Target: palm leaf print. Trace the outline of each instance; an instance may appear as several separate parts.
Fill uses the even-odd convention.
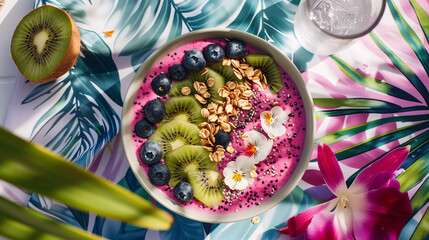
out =
[[[406,82],[407,80],[418,94],[412,94],[400,86],[386,81],[368,77],[337,56],[331,55],[332,61],[337,65],[339,70],[351,80],[366,88],[378,93],[377,96],[387,96],[382,99],[374,98],[313,98],[315,105],[324,108],[316,112],[317,119],[324,119],[342,117],[347,117],[353,115],[367,116],[368,121],[346,127],[323,135],[316,141],[322,141],[328,144],[336,144],[369,131],[377,133],[366,139],[340,149],[335,154],[340,162],[363,154],[368,151],[387,146],[411,146],[410,154],[401,167],[401,172],[397,178],[401,185],[401,191],[412,191],[411,203],[414,214],[410,219],[417,218],[419,212],[423,211],[424,215],[419,225],[412,227],[412,231],[400,235],[404,239],[427,235],[428,229],[421,224],[429,218],[425,207],[429,200],[429,182],[428,178],[429,152],[429,92],[425,84],[429,78],[429,53],[416,33],[406,21],[393,1],[387,0],[388,7],[402,37],[424,70],[425,75],[415,73],[409,65],[392,49],[387,45],[375,31],[371,32],[370,36],[372,40],[390,62],[386,63],[395,67]],[[410,1],[417,17],[421,23],[429,16],[416,1]],[[390,128],[382,132],[376,130],[388,124],[396,124],[395,128]],[[367,164],[349,178],[346,183],[350,184],[360,171],[371,163]],[[422,30],[427,38],[427,24],[422,24]],[[380,118],[384,113],[385,117]]]
[[[90,40],[83,42],[81,53],[75,66],[64,79],[40,85],[33,89],[31,93],[24,99],[23,104],[42,101],[36,108],[46,104],[51,105],[48,109],[34,126],[32,138],[37,140],[51,136],[46,146],[83,166],[88,166],[90,161],[101,148],[115,135],[119,132],[120,119],[113,106],[122,107],[122,101],[120,93],[120,83],[116,66],[111,57],[110,49],[102,41],[96,33],[80,29],[82,38]],[[59,100],[53,101],[56,97]]]

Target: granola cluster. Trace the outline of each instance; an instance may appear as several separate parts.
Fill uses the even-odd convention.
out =
[[[222,66],[232,66],[234,73],[239,80],[244,80],[243,85],[239,84],[235,81],[229,81],[222,87],[218,89],[218,95],[225,99],[224,101],[208,102],[208,100],[211,96],[208,89],[214,85],[215,81],[213,78],[208,78],[206,83],[197,81],[193,82],[193,87],[196,91],[195,98],[202,104],[207,106],[201,110],[201,115],[208,120],[198,125],[201,129],[199,133],[202,146],[210,152],[210,159],[215,162],[221,162],[225,156],[225,151],[232,154],[235,151],[230,143],[226,149],[223,146],[215,144],[215,136],[218,131],[230,132],[237,127],[230,121],[230,117],[237,116],[240,110],[251,110],[252,106],[249,100],[255,96],[252,87],[253,83],[258,85],[262,89],[267,88],[267,79],[260,69],[256,69],[245,62],[245,59],[238,60],[225,58],[222,62]],[[193,91],[188,87],[183,87],[181,90],[182,95],[188,95]],[[208,69],[206,68],[200,72],[200,76],[206,74]]]

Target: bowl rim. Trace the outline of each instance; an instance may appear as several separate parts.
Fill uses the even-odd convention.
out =
[[[300,72],[290,59],[274,46],[261,38],[252,34],[238,30],[223,28],[209,28],[186,33],[168,42],[151,54],[140,67],[136,73],[127,91],[124,102],[121,119],[121,134],[122,142],[127,159],[132,170],[138,181],[149,194],[159,203],[168,209],[178,214],[187,218],[202,222],[215,223],[219,223],[234,222],[248,219],[261,214],[274,207],[287,197],[298,184],[304,173],[309,163],[314,145],[315,125],[315,114],[314,107],[311,96],[306,86],[306,83]],[[198,40],[212,38],[221,38],[238,39],[261,50],[272,57],[277,64],[284,69],[292,79],[299,91],[304,105],[306,124],[306,130],[305,141],[301,156],[295,168],[290,177],[283,187],[276,192],[270,199],[257,206],[235,212],[223,214],[201,212],[197,210],[183,208],[180,204],[169,198],[151,183],[143,170],[135,153],[132,137],[131,114],[134,100],[143,80],[154,64],[161,60],[165,55],[181,45]]]

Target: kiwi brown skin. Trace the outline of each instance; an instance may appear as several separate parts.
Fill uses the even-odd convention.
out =
[[[39,83],[44,83],[52,81],[60,77],[70,70],[72,66],[76,63],[77,57],[79,56],[81,44],[80,41],[80,32],[75,22],[70,15],[70,14],[63,10],[58,8],[60,10],[64,12],[67,16],[70,21],[72,34],[71,35],[69,44],[67,50],[62,59],[55,69],[50,74],[45,77],[41,79],[32,79],[24,75],[22,71],[18,68],[21,74],[28,80],[32,82]],[[45,8],[49,7],[54,8],[56,7],[46,5],[35,9],[31,11],[33,12],[40,8]],[[16,65],[13,53],[11,55],[13,60]]]

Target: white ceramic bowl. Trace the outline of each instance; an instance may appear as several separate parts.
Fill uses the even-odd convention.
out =
[[[185,34],[169,42],[150,55],[137,72],[127,92],[122,114],[122,138],[125,150],[130,166],[138,180],[149,194],[156,200],[167,208],[178,214],[198,221],[216,223],[238,221],[254,217],[272,208],[289,195],[296,186],[303,175],[309,162],[314,144],[315,119],[313,103],[303,78],[299,71],[289,58],[268,42],[254,35],[240,31],[228,29],[204,29]],[[284,186],[279,190],[268,200],[259,205],[236,213],[218,214],[212,214],[185,208],[168,197],[150,182],[145,172],[140,165],[133,143],[132,137],[133,129],[131,125],[131,114],[135,97],[144,78],[151,69],[153,65],[160,61],[163,56],[180,46],[184,44],[198,40],[211,38],[221,38],[238,39],[265,52],[272,57],[277,64],[287,72],[296,85],[301,95],[305,111],[306,119],[306,130],[305,143],[302,147],[302,153],[295,169]]]

